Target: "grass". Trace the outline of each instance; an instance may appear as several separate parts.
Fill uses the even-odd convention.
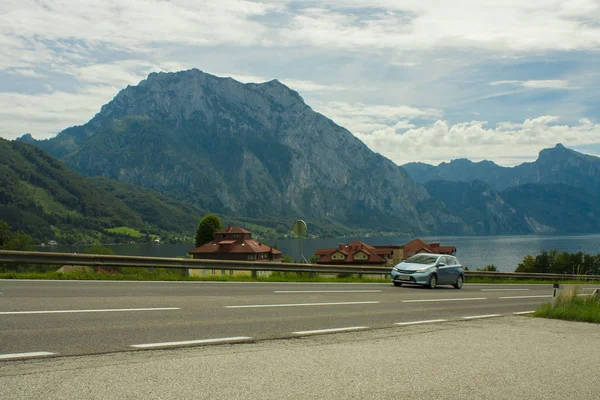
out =
[[[569,287],[562,290],[555,304],[549,303],[542,306],[532,314],[534,317],[538,317],[596,323],[600,323],[600,297],[592,296],[579,296],[581,294],[577,288]]]
[[[116,228],[112,228],[106,229],[107,232],[115,234],[130,236],[136,238],[142,237],[142,233],[134,229],[126,227],[118,227]]]

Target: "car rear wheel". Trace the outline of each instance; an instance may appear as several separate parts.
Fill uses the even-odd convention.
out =
[[[428,282],[427,288],[434,289],[437,285],[437,276],[436,274],[432,274]]]
[[[459,275],[456,282],[453,286],[457,289],[461,289],[463,286],[463,284],[464,280],[462,275]]]
[[[402,283],[400,282],[393,281],[393,285],[396,287],[398,287],[402,286]]]

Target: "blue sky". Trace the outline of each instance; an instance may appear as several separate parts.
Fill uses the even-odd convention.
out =
[[[0,8],[0,137],[13,139],[27,132],[38,138],[47,138],[70,126],[87,122],[126,85],[135,85],[152,71],[172,71],[195,68],[220,76],[230,76],[244,82],[261,82],[276,78],[299,92],[310,106],[345,127],[373,149],[400,165],[414,160],[435,164],[457,158],[489,159],[506,166],[534,160],[541,149],[560,143],[590,154],[600,155],[600,4],[599,0],[463,1],[392,0],[302,1],[277,0],[261,2],[241,0],[200,1],[190,0],[2,0]]]

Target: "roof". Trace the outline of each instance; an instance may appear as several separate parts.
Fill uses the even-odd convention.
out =
[[[282,252],[258,241],[251,239],[241,239],[239,240],[214,240],[201,246],[189,251],[188,254],[199,254],[222,253],[244,253],[248,254],[261,253],[266,253],[270,252],[274,254],[282,254]],[[221,248],[220,245],[228,245],[226,249]]]
[[[439,242],[433,242],[429,244],[417,238],[407,243],[403,246],[403,250],[404,258],[421,252],[446,254],[447,255],[456,252],[456,246],[440,246]]]
[[[375,264],[385,264],[387,260],[377,253],[377,249],[361,241],[355,240],[347,245],[341,244],[336,248],[318,249],[315,254],[320,256],[316,263],[338,264],[336,263]],[[361,252],[367,255],[367,259],[355,259],[354,256]],[[340,253],[344,255],[344,259],[332,259],[331,256],[336,253]]]
[[[216,232],[216,234],[239,233],[242,234],[250,234],[251,232],[240,227],[233,227],[229,225],[227,227]]]

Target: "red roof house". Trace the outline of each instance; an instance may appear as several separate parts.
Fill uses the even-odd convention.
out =
[[[318,249],[315,253],[317,264],[347,264],[370,265],[384,265],[393,263],[394,259],[394,254],[398,252],[401,246],[372,246],[360,241],[356,240],[347,245],[339,244],[337,248]]]
[[[216,232],[214,240],[187,252],[195,259],[212,259],[227,260],[250,261],[282,261],[282,252],[272,247],[252,239],[252,233],[242,228],[227,226],[229,227]]]

